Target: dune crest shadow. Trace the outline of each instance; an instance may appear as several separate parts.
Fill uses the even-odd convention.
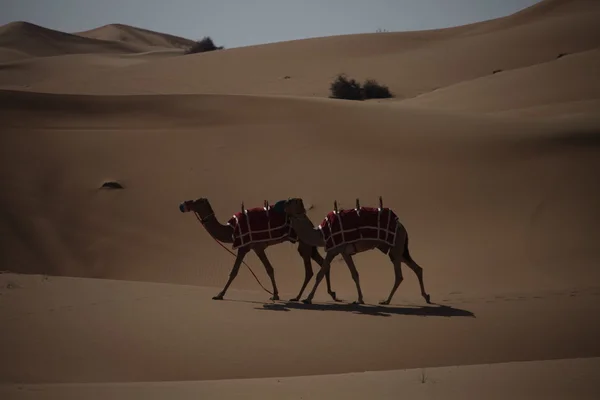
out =
[[[440,317],[467,317],[476,318],[474,313],[470,311],[449,306],[435,304],[427,306],[399,306],[387,305],[389,306],[364,304],[359,305],[348,303],[333,303],[307,304],[300,302],[278,302],[274,303],[265,303],[260,307],[254,307],[258,310],[279,311],[306,310],[319,311],[327,311],[348,312],[357,314],[386,317],[396,315],[431,317],[435,316]]]

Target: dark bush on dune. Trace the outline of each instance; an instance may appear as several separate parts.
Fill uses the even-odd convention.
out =
[[[330,85],[331,98],[335,98],[349,100],[363,100],[377,98],[391,98],[393,96],[388,87],[380,84],[376,81],[372,79],[367,79],[362,86],[354,79],[347,78],[344,74],[340,74],[336,78]]]
[[[345,75],[341,74],[330,84],[331,97],[340,99],[353,100],[362,100],[363,98],[361,85],[353,79],[348,79]]]
[[[384,85],[380,85],[376,80],[370,79],[365,81],[363,85],[363,90],[364,98],[368,99],[375,98],[391,98],[392,95],[388,87]]]
[[[224,48],[223,46],[216,46],[213,41],[210,37],[205,37],[198,41],[187,49],[183,54],[193,54],[200,53],[217,50],[220,50]]]

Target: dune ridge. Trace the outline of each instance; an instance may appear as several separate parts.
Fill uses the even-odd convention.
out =
[[[108,24],[100,27],[75,33],[76,35],[89,38],[119,42],[133,43],[137,45],[167,48],[186,49],[195,43],[194,41],[186,38],[122,24]]]

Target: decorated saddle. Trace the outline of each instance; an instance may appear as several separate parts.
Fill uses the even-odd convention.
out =
[[[382,207],[380,198],[380,207],[363,207],[358,204],[358,199],[356,208],[352,209],[337,210],[337,202],[333,211],[329,212],[319,226],[325,242],[325,251],[330,251],[340,246],[349,244],[364,240],[376,240],[393,247],[396,241],[396,232],[399,222],[397,215],[391,209]]]
[[[271,241],[286,238],[292,243],[296,243],[298,239],[296,232],[292,228],[289,219],[285,213],[278,209],[273,209],[265,200],[265,206],[246,209],[242,206],[242,211],[236,213],[228,220],[227,224],[233,227],[233,250],[253,243]]]

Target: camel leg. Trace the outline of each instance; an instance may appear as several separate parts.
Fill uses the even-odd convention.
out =
[[[361,290],[359,279],[359,275],[351,255],[344,252],[342,252],[342,256],[347,265],[350,270],[352,278],[356,284],[358,295],[358,300],[352,303],[355,304],[364,304],[362,291]]]
[[[336,296],[336,292],[333,291],[331,287],[331,283],[330,276],[331,269],[329,267],[329,270],[325,273],[325,277],[327,285],[327,290],[328,294],[332,297],[333,300],[337,302],[340,301]],[[311,252],[311,258],[320,266],[322,266],[324,261],[323,257],[319,254],[317,247],[312,247]],[[312,267],[311,270],[312,272]]]
[[[401,267],[402,258],[394,254],[394,250],[392,249],[389,254],[389,257],[393,264],[395,276],[395,280],[391,291],[387,299],[379,302],[379,304],[384,305],[389,305],[396,291],[403,280],[402,272]]]
[[[237,275],[240,267],[245,256],[249,250],[246,248],[239,248],[237,254],[235,262],[233,267],[230,273],[229,278],[225,286],[221,292],[216,296],[211,299],[215,300],[222,300],[227,290]]]
[[[410,254],[408,247],[409,240],[407,233],[404,240],[404,245],[402,248],[402,252],[398,251],[402,256],[401,260],[405,262],[413,271],[416,275],[419,281],[422,296],[428,304],[431,304],[430,295],[426,293],[424,285],[423,274],[423,270],[413,259]],[[392,254],[392,251],[389,253]],[[400,250],[400,248],[397,249]]]
[[[426,293],[424,285],[423,274],[423,269],[409,256],[408,258],[404,257],[403,260],[416,275],[419,281],[422,296],[428,304],[431,304],[430,295]]]
[[[269,299],[274,300],[279,300],[278,292],[278,288],[277,288],[274,274],[274,270],[265,252],[265,248],[259,247],[258,248],[254,248],[254,250],[260,260],[263,264],[270,279],[272,283],[273,291],[273,296]]]
[[[334,259],[336,254],[332,252],[327,253],[320,269],[316,277],[315,282],[312,289],[307,298],[302,301],[306,304],[311,304],[312,300],[319,285],[323,278],[328,272],[330,268],[331,261]]]
[[[311,262],[311,253],[312,251],[310,247],[301,243],[300,243],[297,250],[301,257],[303,261],[305,269],[305,278],[302,286],[299,293],[296,297],[291,299],[290,301],[298,301],[302,295],[308,283],[313,276],[313,272]]]

